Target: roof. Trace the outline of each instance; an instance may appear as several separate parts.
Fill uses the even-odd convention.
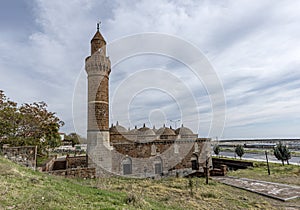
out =
[[[145,126],[145,125],[144,123],[143,127],[138,129],[138,135],[155,135],[155,132],[151,129]]]
[[[158,129],[156,133],[159,135],[176,135],[174,130],[170,128],[166,127],[161,127],[163,128]]]
[[[175,133],[177,134],[184,135],[193,135],[192,129],[191,131],[189,128],[185,127],[182,125],[180,128],[176,129]]]
[[[106,45],[106,42],[104,38],[100,32],[99,31],[98,29],[91,41],[92,42],[94,40],[101,40],[105,42]]]
[[[128,131],[126,128],[118,124],[118,121],[115,126],[113,125],[111,126],[110,131],[110,132],[115,133],[127,133]]]

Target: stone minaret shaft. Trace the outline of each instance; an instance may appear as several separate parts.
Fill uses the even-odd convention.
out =
[[[112,148],[110,145],[109,122],[109,76],[111,69],[111,64],[109,59],[106,55],[106,43],[98,28],[96,33],[91,41],[91,55],[86,58],[85,67],[88,77],[88,118],[87,141],[87,157],[88,167],[96,168],[96,176],[100,176],[105,171],[111,171],[112,164],[111,153]]]
[[[86,63],[85,67],[88,75],[88,131],[109,131],[109,76],[111,69],[110,59],[106,56],[106,42],[103,37],[98,30],[91,41],[91,56],[86,58]]]

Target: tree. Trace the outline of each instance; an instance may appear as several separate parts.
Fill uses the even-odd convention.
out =
[[[9,138],[10,139],[14,139],[15,137],[15,133],[17,132],[18,128],[18,123],[20,122],[21,116],[17,108],[17,103],[16,103],[12,101],[7,98],[2,90],[0,90],[0,147],[1,149],[2,145],[8,143]]]
[[[6,98],[3,91],[0,91],[0,143],[3,144],[7,143],[13,146],[17,146],[34,145],[38,146],[38,153],[41,154],[45,152],[47,148],[52,148],[58,146],[60,143],[59,128],[64,124],[54,113],[47,110],[47,104],[43,102],[28,104],[24,104],[19,107],[18,108],[17,103],[13,102]]]
[[[242,145],[237,145],[235,149],[235,152],[240,158],[241,159],[244,153],[244,149]]]
[[[72,141],[72,144],[73,148],[76,144],[80,144],[80,140],[79,142],[80,136],[78,134],[74,133],[70,133],[69,135],[65,136],[65,140]]]
[[[282,161],[282,165],[284,165],[284,161],[287,161],[287,164],[289,164],[289,159],[291,158],[291,154],[287,146],[282,144],[280,141],[279,144],[277,144],[274,148],[274,154],[277,159]]]
[[[18,109],[22,115],[21,121],[19,127],[19,131],[18,135],[23,138],[30,143],[40,146],[41,152],[44,152],[48,147],[53,148],[59,146],[61,141],[60,142],[59,128],[64,124],[59,118],[55,116],[55,113],[47,111],[47,104],[44,102],[40,102],[38,103],[28,104],[24,104]]]
[[[219,145],[215,145],[213,148],[214,153],[218,156],[221,150]]]

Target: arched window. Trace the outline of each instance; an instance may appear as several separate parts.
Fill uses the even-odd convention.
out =
[[[155,174],[162,174],[163,170],[162,163],[162,159],[160,157],[156,157],[154,161],[154,164]]]
[[[195,154],[193,154],[191,158],[192,170],[198,170],[199,169],[198,156]]]
[[[132,174],[132,161],[129,157],[125,157],[127,158],[123,159],[122,163],[123,171],[123,175],[127,175]]]

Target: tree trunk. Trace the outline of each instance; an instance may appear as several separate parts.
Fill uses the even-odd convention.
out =
[[[289,166],[289,160],[287,158],[287,163]]]
[[[282,160],[282,164],[284,167],[284,160]]]

